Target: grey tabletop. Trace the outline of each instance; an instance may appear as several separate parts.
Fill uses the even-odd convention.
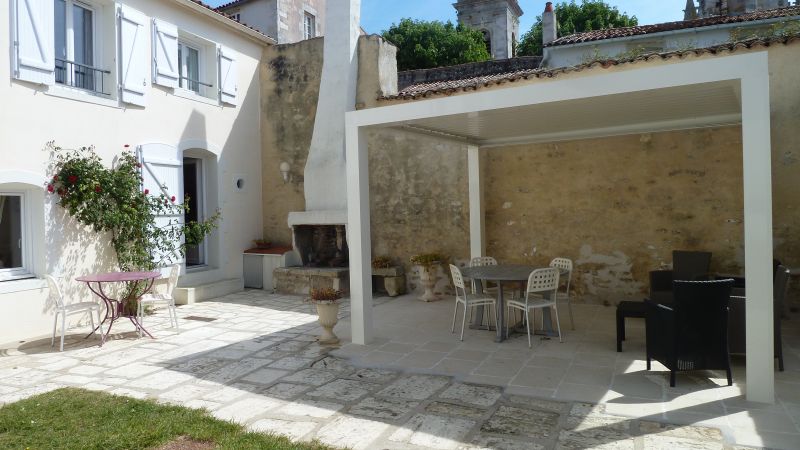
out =
[[[536,270],[536,267],[523,265],[496,265],[494,266],[485,266],[471,267],[462,269],[462,274],[466,277],[474,279],[493,281],[527,281],[532,271]]]

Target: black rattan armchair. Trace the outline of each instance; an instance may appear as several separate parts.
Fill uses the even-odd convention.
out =
[[[651,360],[655,360],[666,366],[670,371],[670,386],[675,387],[676,371],[703,370],[726,370],[728,385],[732,385],[732,377],[728,347],[728,305],[733,283],[732,279],[717,281],[673,281],[673,306],[666,306],[651,299],[647,299],[646,336],[647,370],[651,370]]]
[[[659,270],[650,272],[650,299],[660,303],[669,303],[672,299],[672,283],[677,280],[684,281],[694,281],[707,279],[709,273],[712,254],[710,252],[690,251],[676,251],[673,251],[673,270]]]
[[[781,318],[790,277],[790,271],[782,265],[777,265],[774,270],[773,289],[774,340],[774,355],[778,362],[779,371],[784,371],[784,362],[782,349]],[[745,354],[746,348],[746,298],[737,297],[730,300],[729,338],[730,352],[734,354]],[[744,284],[742,279],[742,288]]]

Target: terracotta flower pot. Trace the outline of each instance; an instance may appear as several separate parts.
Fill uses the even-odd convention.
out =
[[[319,344],[324,345],[333,345],[339,343],[339,338],[333,333],[333,329],[338,322],[339,302],[331,302],[325,303],[317,302],[316,306],[318,314],[318,319],[324,333],[318,339]]]

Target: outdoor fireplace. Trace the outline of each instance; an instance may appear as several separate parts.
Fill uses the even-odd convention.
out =
[[[342,225],[297,225],[293,227],[295,249],[300,255],[303,267],[334,268],[347,268],[349,255],[346,238],[346,227]]]

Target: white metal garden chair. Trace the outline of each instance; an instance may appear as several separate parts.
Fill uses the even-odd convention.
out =
[[[450,263],[450,268],[456,295],[456,300],[452,325],[451,330],[452,334],[455,330],[455,325],[459,304],[463,304],[463,310],[462,324],[460,340],[463,341],[464,332],[468,308],[472,308],[478,306],[490,306],[494,312],[495,323],[497,323],[496,299],[492,297],[480,294],[468,294],[465,288],[463,277],[459,268]],[[487,330],[491,328],[487,322]]]
[[[571,304],[570,290],[571,276],[573,269],[573,263],[571,259],[558,257],[552,260],[549,267],[561,269],[560,281],[566,279],[565,288],[565,292],[558,292],[558,299],[565,301],[567,305],[570,317],[570,321],[572,330],[575,330],[574,319]]]
[[[145,307],[149,305],[154,305],[158,303],[163,303],[167,305],[170,318],[170,324],[174,327],[176,331],[179,331],[178,318],[173,292],[177,285],[178,278],[180,273],[180,264],[175,264],[170,267],[170,271],[165,290],[162,292],[151,292],[143,296],[139,301],[137,315],[139,323],[143,325],[145,311]],[[139,336],[142,337],[141,329],[139,329]]]
[[[493,257],[487,256],[483,256],[481,257],[475,257],[470,260],[470,267],[498,266],[497,260]],[[484,293],[488,293],[490,292],[496,295],[497,291],[497,287],[491,287],[483,286]],[[478,294],[476,284],[474,280],[471,281],[473,294]]]
[[[557,294],[559,283],[559,269],[553,268],[535,269],[529,276],[524,300],[508,300],[507,302],[509,317],[511,309],[516,309],[524,312],[527,328],[529,348],[531,347],[531,323],[529,311],[533,309],[535,319],[535,309],[546,308],[550,307],[554,310],[560,343],[562,340],[557,308]],[[508,320],[506,325],[508,333]]]
[[[60,351],[63,351],[66,328],[66,317],[78,314],[88,314],[92,330],[92,334],[96,331],[93,313],[97,314],[99,333],[103,336],[102,321],[100,314],[102,307],[99,303],[92,301],[69,304],[65,302],[61,289],[59,279],[51,275],[45,275],[49,289],[49,296],[53,299],[55,306],[55,311],[53,331],[51,339],[51,348],[54,344],[59,315],[61,316],[61,328]]]

